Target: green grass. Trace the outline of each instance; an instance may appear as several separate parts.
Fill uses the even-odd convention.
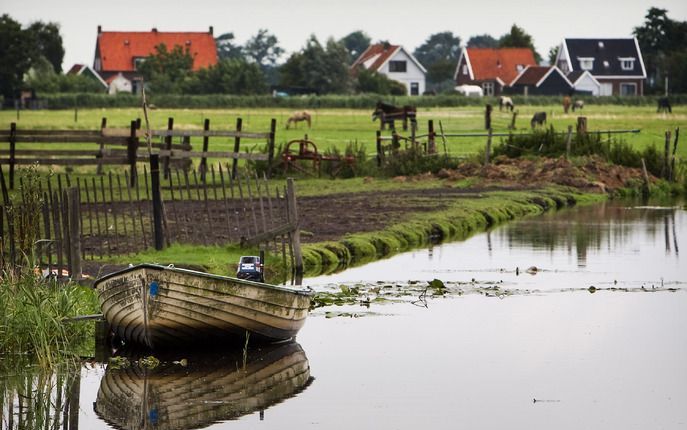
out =
[[[363,144],[369,157],[376,153],[375,138],[378,123],[370,120],[371,111],[360,109],[313,109],[313,124],[310,130],[300,123],[297,129],[286,130],[283,125],[294,109],[256,108],[239,109],[159,109],[150,111],[151,128],[158,129],[167,128],[167,117],[173,117],[177,129],[201,129],[205,118],[210,119],[211,129],[233,130],[238,117],[243,118],[243,130],[261,132],[269,130],[270,118],[277,118],[276,144],[284,145],[291,140],[303,138],[305,134],[316,144],[319,153],[334,147],[342,151],[351,141]],[[590,104],[577,113],[564,114],[561,105],[536,106],[518,105],[517,133],[529,131],[529,120],[534,112],[546,110],[550,123],[560,132],[566,131],[569,124],[575,126],[577,115],[587,116],[589,130],[642,129],[639,134],[621,135],[629,144],[639,149],[653,144],[663,149],[665,131],[678,127],[687,128],[687,106],[679,105],[674,107],[673,114],[657,114],[653,105],[643,106],[596,105]],[[131,120],[142,116],[142,109],[83,109],[78,111],[78,122],[74,121],[74,110],[38,111],[22,111],[18,122],[15,111],[8,110],[0,111],[0,124],[18,123],[18,127],[33,129],[99,129],[102,116],[107,118],[109,127],[128,127]],[[437,133],[440,120],[446,133],[469,133],[482,132],[484,124],[484,108],[476,106],[449,108],[418,108],[418,134],[426,133],[428,119],[434,119]],[[483,137],[448,138],[447,148],[451,155],[460,156],[474,154],[483,149],[486,141]],[[497,110],[493,112],[492,126],[495,132],[506,132],[512,115]],[[210,150],[233,150],[233,140],[211,140]],[[241,149],[261,147],[265,144],[255,140],[246,140]],[[687,143],[677,147],[680,158],[687,159]],[[191,141],[195,148],[200,148],[202,140],[196,139]],[[438,148],[443,151],[442,140],[438,139]]]

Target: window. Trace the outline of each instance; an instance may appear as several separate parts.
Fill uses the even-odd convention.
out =
[[[410,94],[411,96],[415,96],[419,95],[419,83],[415,82],[411,82],[410,85]]]
[[[594,58],[586,58],[578,57],[578,60],[580,65],[580,69],[585,70],[592,70],[593,66]]]
[[[464,75],[468,75],[468,70],[467,65],[463,65],[462,70],[462,74]]]
[[[486,82],[482,83],[483,92],[485,96],[493,96],[494,94],[494,83],[492,82]]]
[[[621,83],[620,86],[620,95],[623,96],[632,96],[637,95],[637,84],[635,83]]]
[[[635,59],[631,57],[629,58],[619,58],[620,63],[621,65],[621,69],[625,71],[630,71],[634,70],[634,65]]]
[[[389,64],[389,72],[397,72],[402,73],[406,72],[407,68],[407,64],[406,61],[390,61]]]

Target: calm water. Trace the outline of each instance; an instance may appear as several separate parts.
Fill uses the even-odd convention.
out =
[[[288,429],[292,428],[471,429],[687,429],[687,272],[684,254],[687,250],[687,211],[676,208],[609,204],[527,219],[466,240],[408,253],[334,275],[305,279],[315,290],[334,291],[341,285],[401,285],[438,278],[450,285],[496,285],[515,294],[490,297],[480,294],[449,295],[425,299],[426,308],[405,300],[394,303],[319,308],[312,312],[296,343],[251,352],[244,359],[239,352],[202,363],[191,356],[186,367],[172,363],[188,356],[165,357],[164,367],[154,372],[108,369],[99,363],[83,367],[76,388],[73,380],[63,392],[79,393],[79,412],[66,410],[72,428],[139,428]],[[3,429],[19,421],[18,401],[10,415],[6,395],[0,416]],[[600,289],[590,295],[589,286]],[[525,272],[534,265],[536,274]],[[347,316],[331,317],[334,311]]]

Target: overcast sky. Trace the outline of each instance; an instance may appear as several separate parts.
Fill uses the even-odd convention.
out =
[[[496,38],[508,32],[514,22],[533,37],[536,49],[545,59],[550,48],[560,42],[563,37],[630,37],[634,27],[642,25],[647,11],[652,6],[667,9],[670,19],[687,21],[687,0],[574,0],[570,1],[542,0],[507,1],[503,0],[458,1],[454,0],[337,0],[195,0],[151,0],[100,2],[91,0],[0,0],[0,14],[8,14],[24,26],[36,20],[59,23],[66,53],[63,68],[67,69],[76,63],[93,64],[98,24],[106,31],[148,31],[155,26],[160,31],[205,31],[213,25],[215,37],[232,31],[240,45],[264,27],[277,36],[281,46],[289,53],[301,49],[309,35],[315,34],[322,43],[330,36],[338,39],[356,30],[364,30],[374,41],[384,40],[403,45],[412,51],[435,32],[450,31],[459,36],[464,44],[471,36],[486,33]]]

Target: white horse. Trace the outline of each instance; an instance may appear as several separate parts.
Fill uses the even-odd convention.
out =
[[[499,99],[499,110],[502,111],[504,106],[505,106],[507,111],[509,110],[512,112],[514,109],[514,104],[511,98],[510,97],[500,96]]]

